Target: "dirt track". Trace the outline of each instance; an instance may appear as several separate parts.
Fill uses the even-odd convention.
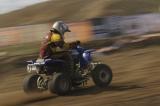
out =
[[[20,57],[13,57],[1,62],[0,64],[2,68],[1,69],[1,73],[0,78],[1,82],[0,91],[0,106],[5,106],[9,105],[12,106],[129,106],[127,105],[134,106],[148,106],[152,105],[155,106],[159,106],[160,104],[160,60],[159,56],[160,52],[160,45],[156,46],[151,46],[142,48],[132,49],[127,49],[120,52],[115,53],[107,55],[102,55],[98,58],[103,61],[107,64],[113,69],[113,73],[114,77],[112,83],[110,87],[101,89],[94,86],[95,85],[91,82],[83,89],[78,89],[67,96],[59,96],[45,92],[41,94],[29,95],[24,94],[21,88],[22,80],[26,74],[24,70],[24,64],[20,64],[23,59],[23,61],[30,56]],[[9,68],[3,68],[7,63],[12,64],[7,66]]]

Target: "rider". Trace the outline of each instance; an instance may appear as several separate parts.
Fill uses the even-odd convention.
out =
[[[71,53],[66,52],[62,53],[57,53],[60,52],[65,51],[73,48],[77,46],[76,45],[80,42],[75,41],[77,42],[69,43],[65,43],[64,38],[65,31],[66,32],[70,32],[70,31],[67,25],[62,21],[58,21],[54,23],[50,31],[42,43],[42,45],[40,51],[40,58],[53,58],[51,57],[55,58],[55,57],[63,59],[65,62],[66,60],[66,65],[68,66],[68,70],[71,71],[72,71],[74,66],[73,67],[73,63],[74,65],[72,57],[70,54]]]

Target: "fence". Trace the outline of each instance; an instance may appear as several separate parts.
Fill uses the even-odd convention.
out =
[[[153,14],[145,14],[141,15],[127,16],[112,16],[100,18],[92,19],[93,27],[93,31],[95,39],[104,38],[109,36],[122,35],[142,35],[142,34],[158,32],[160,31],[160,14],[155,14],[155,13]]]
[[[36,25],[20,26],[16,27],[2,28],[0,30],[0,46],[11,45],[23,43],[37,41],[41,41],[46,34],[47,34],[51,27],[51,24],[40,24]],[[87,41],[91,39],[91,26],[90,22],[85,22],[85,21],[83,22],[71,23],[69,24],[70,28],[73,31],[70,33],[68,33],[65,35],[66,41],[70,42],[78,39],[83,41]]]
[[[125,16],[113,16],[98,18],[93,19],[86,21],[72,23],[68,23],[69,26],[72,31],[71,33],[67,33],[65,36],[67,42],[70,42],[76,40],[80,40],[83,42],[85,42],[91,40],[100,39],[105,38],[111,36],[111,37],[117,35],[139,35],[147,33],[159,32],[160,30],[160,14],[143,14],[145,15]],[[17,44],[36,41],[41,41],[44,36],[49,30],[51,28],[51,24],[49,23],[47,23],[45,24],[32,25],[13,27],[5,28],[1,28],[0,31],[0,46],[12,45]]]

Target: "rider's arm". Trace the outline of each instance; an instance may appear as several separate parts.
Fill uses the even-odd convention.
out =
[[[40,58],[44,58],[47,54],[46,54],[48,50],[48,44],[50,43],[51,33],[50,31],[49,34],[48,32],[46,36],[45,34],[43,41],[42,41],[39,55]]]
[[[40,48],[40,52],[39,56],[40,58],[44,58],[46,55],[48,49],[48,45],[45,45]]]
[[[53,44],[49,44],[41,48],[40,55],[41,58],[52,58],[52,56],[56,53],[55,49],[56,48],[51,45]]]

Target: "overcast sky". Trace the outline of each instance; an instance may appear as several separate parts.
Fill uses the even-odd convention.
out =
[[[0,14],[6,13],[11,11],[23,8],[30,5],[42,2],[47,1],[49,0],[0,0]]]

